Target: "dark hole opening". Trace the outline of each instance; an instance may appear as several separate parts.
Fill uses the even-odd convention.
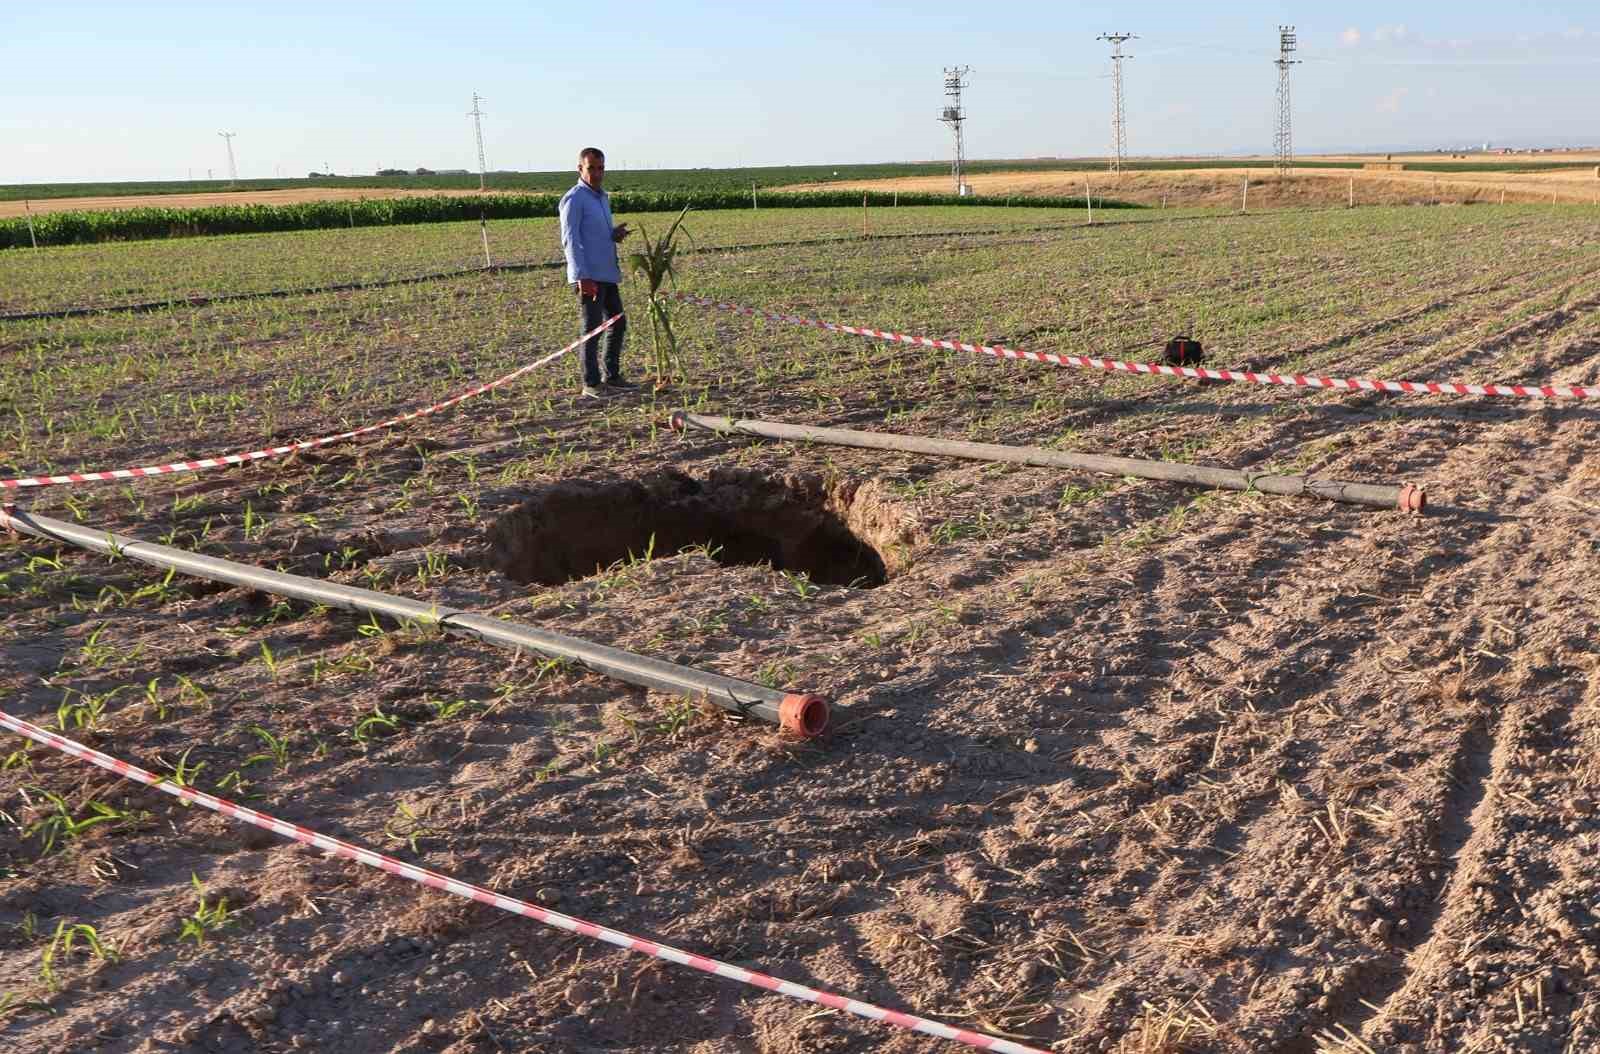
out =
[[[565,481],[549,486],[501,518],[489,530],[492,563],[510,577],[522,583],[557,584],[593,575],[620,561],[650,553],[659,558],[703,546],[717,562],[728,565],[769,565],[775,570],[805,574],[815,583],[870,588],[885,584],[890,576],[880,551],[850,529],[838,487],[831,492],[816,481],[777,480],[740,470],[721,470],[703,481],[675,472],[616,482]]]

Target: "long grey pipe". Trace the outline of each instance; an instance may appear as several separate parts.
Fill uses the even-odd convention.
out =
[[[199,554],[17,510],[0,508],[0,528],[134,560],[189,575],[346,610],[376,613],[394,619],[436,624],[447,632],[514,649],[524,649],[549,657],[575,660],[590,670],[625,682],[696,700],[704,699],[724,709],[777,724],[807,739],[825,733],[830,720],[827,700],[810,693],[789,693],[727,676],[670,663],[547,630],[366,589],[333,583]]]
[[[742,434],[804,442],[817,442],[873,449],[902,451],[979,460],[1008,462],[1044,467],[1077,469],[1113,475],[1127,475],[1210,487],[1291,496],[1302,496],[1421,513],[1426,507],[1425,491],[1412,485],[1395,486],[1352,483],[1288,475],[1264,474],[1170,462],[1055,451],[1037,447],[1020,447],[764,421],[701,415],[680,410],[671,415],[671,426],[679,431],[692,427],[724,434]]]

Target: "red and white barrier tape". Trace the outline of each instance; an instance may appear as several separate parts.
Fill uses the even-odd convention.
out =
[[[321,438],[247,452],[160,465],[7,479],[0,480],[0,488],[14,489],[115,479],[125,479],[192,471],[245,463],[324,446],[368,434],[412,420],[437,413],[478,395],[503,386],[573,350],[589,339],[610,328],[623,315],[617,314],[563,348],[501,377],[463,392],[444,401],[384,421]]]
[[[1454,382],[1395,381],[1366,378],[1343,378],[1311,375],[1266,373],[1174,366],[1020,350],[998,345],[979,345],[828,322],[795,315],[777,314],[685,293],[666,293],[678,301],[768,320],[910,345],[983,354],[999,358],[1022,359],[1068,366],[1136,373],[1302,387],[1418,393],[1589,399],[1600,398],[1600,387],[1473,384]]]
[[[412,882],[522,916],[568,932],[607,942],[621,948],[866,1018],[1002,1054],[1047,1054],[1022,1044],[949,1026],[918,1016],[873,1005],[680,950],[500,894],[301,827],[174,782],[0,711],[0,725],[36,742],[188,802]]]

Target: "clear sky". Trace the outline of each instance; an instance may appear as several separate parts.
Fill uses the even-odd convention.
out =
[[[605,148],[611,168],[925,160],[948,156],[948,132],[937,122],[944,65],[970,64],[968,154],[974,158],[1100,155],[1107,149],[1111,87],[1104,31],[1134,31],[1125,77],[1130,154],[1271,152],[1278,24],[1297,25],[1303,64],[1293,70],[1296,151],[1600,143],[1600,7],[1592,0],[1491,3],[1256,3],[890,2],[681,0],[660,3],[440,2],[99,2],[0,0],[0,183],[225,177],[224,130],[233,132],[240,177],[371,172],[380,167],[476,168],[470,96],[482,94],[488,167],[546,170],[570,167],[578,146]]]

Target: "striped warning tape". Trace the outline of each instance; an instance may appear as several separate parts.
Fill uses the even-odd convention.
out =
[[[1395,381],[1366,378],[1351,378],[1183,367],[1022,350],[998,345],[981,345],[828,322],[790,314],[777,314],[687,293],[667,293],[670,298],[686,303],[773,321],[904,344],[1079,367],[1122,372],[1245,382],[1266,385],[1416,393],[1587,399],[1600,398],[1600,387],[1541,385],[1483,385],[1454,382]]]
[[[1046,1054],[1019,1043],[950,1026],[912,1014],[891,1010],[674,948],[494,892],[310,830],[174,782],[0,711],[0,725],[33,741],[204,808],[409,881],[522,916],[562,930],[609,943],[620,948],[866,1018],[1002,1054]]]
[[[510,383],[524,375],[567,354],[587,340],[608,329],[624,316],[618,313],[565,347],[496,379],[467,390],[439,403],[360,428],[314,439],[241,453],[149,466],[6,479],[0,480],[0,488],[15,489],[118,479],[125,479],[192,471],[245,463],[325,446],[371,433],[445,410],[471,398]]]

